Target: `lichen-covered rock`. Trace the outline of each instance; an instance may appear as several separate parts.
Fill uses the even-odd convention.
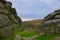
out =
[[[0,38],[3,37],[4,38],[8,38],[12,36],[13,34],[14,36],[14,28],[18,28],[18,27],[21,23],[22,22],[20,18],[19,18],[15,9],[16,8],[12,8],[12,3],[8,1],[4,0],[0,0]]]

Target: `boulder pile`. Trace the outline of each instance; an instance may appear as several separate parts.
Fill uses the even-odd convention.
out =
[[[12,8],[12,3],[8,1],[4,0],[0,0],[0,39],[1,37],[6,38],[10,37],[14,34],[13,31],[14,33],[14,28],[18,27],[21,23],[21,19],[19,18],[15,9],[16,8]]]

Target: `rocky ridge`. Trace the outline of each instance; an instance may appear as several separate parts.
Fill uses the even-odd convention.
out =
[[[59,9],[57,10],[56,10],[53,12],[49,14],[43,19],[43,23],[41,25],[41,31],[40,32],[47,35],[52,34],[60,34],[60,9]],[[43,29],[43,30],[42,31],[42,29]]]

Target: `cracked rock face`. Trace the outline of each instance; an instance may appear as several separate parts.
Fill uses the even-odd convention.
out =
[[[12,3],[8,1],[4,0],[0,0],[0,39],[1,37],[6,38],[10,37],[14,34],[13,31],[14,33],[14,28],[19,26],[20,22],[21,24],[21,19],[17,16],[17,12],[16,12],[15,8],[12,8]]]

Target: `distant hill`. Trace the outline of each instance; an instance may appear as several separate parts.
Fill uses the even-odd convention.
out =
[[[22,22],[22,25],[26,26],[29,25],[35,25],[35,26],[39,25],[43,22],[42,19],[38,19],[36,20],[26,21]]]

